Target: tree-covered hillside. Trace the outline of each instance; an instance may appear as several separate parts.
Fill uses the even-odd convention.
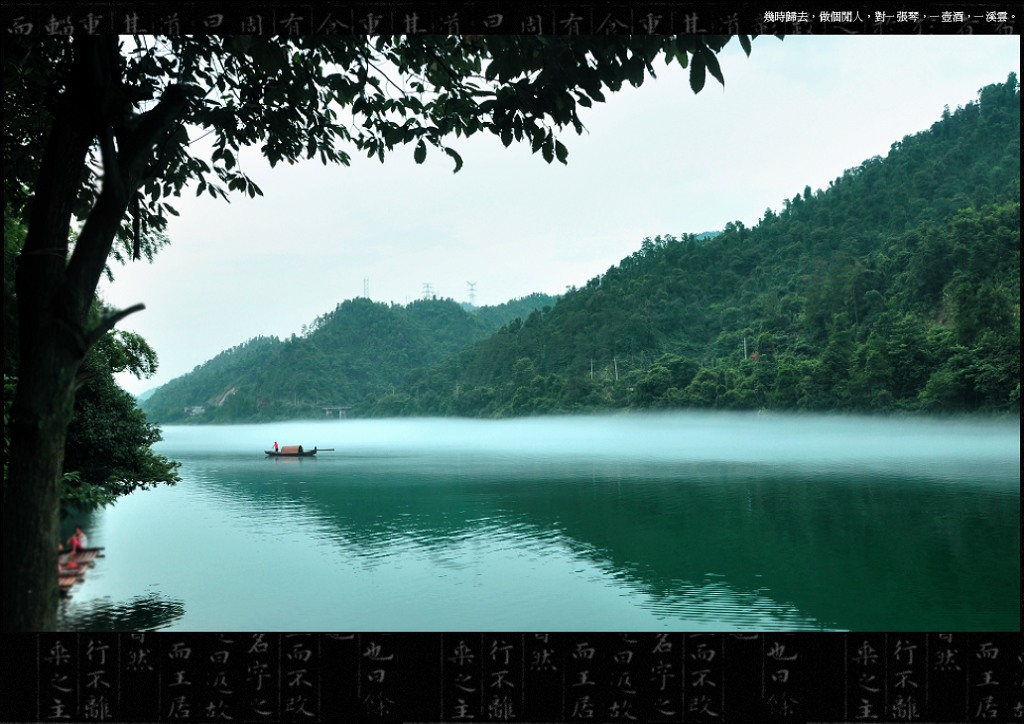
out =
[[[395,389],[414,368],[435,364],[494,332],[502,324],[554,303],[555,297],[537,294],[504,304],[467,311],[452,300],[419,300],[404,306],[379,304],[363,298],[346,301],[302,328],[302,333],[284,341],[274,337],[257,337],[225,352],[155,391],[142,404],[150,418],[161,422],[239,422],[325,416],[324,406],[349,406],[362,402],[367,395],[377,396]]]
[[[930,129],[894,143],[887,158],[871,158],[816,192],[807,187],[751,228],[733,221],[721,233],[646,238],[637,252],[560,299],[536,295],[501,306],[466,310],[450,300],[417,301],[406,306],[377,304],[365,299],[348,300],[289,339],[257,338],[224,353],[153,393],[142,405],[155,421],[235,422],[323,416],[323,406],[350,405],[358,415],[442,415],[499,416],[621,408],[681,408],[925,411],[1019,410],[1020,138],[1019,87],[1013,74],[1006,82],[981,89],[978,101],[943,115]]]
[[[410,375],[404,387],[365,402],[362,414],[445,414],[496,416],[617,408],[693,407],[743,409],[990,411],[1020,410],[1020,98],[1015,74],[1005,82],[981,89],[978,101],[944,114],[930,129],[894,143],[886,158],[873,157],[816,192],[808,187],[749,229],[739,222],[728,224],[721,235],[646,238],[638,251],[580,289],[573,289],[553,307],[512,322],[474,348]]]

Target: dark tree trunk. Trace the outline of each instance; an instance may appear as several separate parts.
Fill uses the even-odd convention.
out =
[[[159,105],[141,117],[134,132],[118,137],[122,148],[114,150],[114,122],[132,110],[120,80],[120,60],[115,36],[75,39],[72,73],[54,116],[35,189],[26,241],[16,271],[20,343],[19,378],[11,415],[11,451],[3,498],[3,567],[2,622],[4,631],[34,631],[55,629],[58,592],[56,569],[64,450],[67,428],[72,416],[77,372],[90,346],[128,312],[115,315],[94,328],[88,328],[88,312],[117,231],[132,195],[141,183],[142,167],[152,154],[154,144],[185,106],[182,92],[167,92]],[[102,188],[69,258],[69,231],[73,207],[83,176],[88,150],[98,138],[102,150],[104,169]]]
[[[59,501],[66,430],[72,414],[74,378],[83,355],[76,349],[75,336],[84,340],[84,316],[74,314],[64,283],[72,209],[86,156],[95,134],[82,120],[82,82],[88,72],[86,54],[76,49],[75,69],[70,87],[61,100],[47,143],[34,196],[26,241],[16,272],[20,342],[19,380],[11,413],[11,451],[3,505],[3,628],[8,631],[52,630],[55,625],[57,597],[56,561],[59,530]]]
[[[54,630],[58,594],[56,570],[61,483],[65,436],[74,401],[73,382],[81,357],[67,351],[65,341],[54,335],[39,334],[40,342],[27,351],[22,341],[21,369],[26,371],[20,378],[12,413],[10,461],[4,499],[3,526],[3,624],[6,631]],[[43,313],[31,316],[52,330],[63,323],[55,315]],[[20,325],[26,325],[25,315],[21,315]]]

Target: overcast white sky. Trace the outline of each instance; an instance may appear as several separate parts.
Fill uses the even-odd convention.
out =
[[[710,78],[702,93],[693,95],[683,70],[655,61],[658,78],[607,96],[608,102],[580,112],[587,131],[580,137],[569,127],[560,137],[569,150],[569,165],[547,164],[524,143],[504,148],[496,136],[451,139],[466,163],[457,175],[448,156],[431,152],[422,166],[414,163],[412,146],[398,149],[382,163],[354,154],[352,167],[324,167],[316,161],[271,169],[254,150],[241,163],[266,194],[254,200],[236,195],[230,204],[189,192],[174,205],[182,215],[169,221],[170,245],[150,264],[139,262],[115,268],[115,282],[101,285],[103,299],[119,308],[143,301],[147,308],[123,321],[119,327],[141,333],[160,354],[159,374],[148,380],[119,376],[118,381],[134,395],[165,383],[231,347],[261,334],[287,337],[343,300],[363,295],[365,278],[373,301],[405,303],[422,296],[427,283],[437,296],[469,301],[468,282],[476,282],[476,304],[496,304],[535,292],[562,293],[570,285],[580,286],[637,250],[645,236],[719,230],[732,219],[752,227],[769,207],[775,210],[807,185],[816,190],[873,155],[886,155],[895,140],[928,128],[943,112],[976,99],[978,88],[1020,72],[1020,36],[789,36],[756,38],[749,59],[734,40],[720,56],[726,87]]]

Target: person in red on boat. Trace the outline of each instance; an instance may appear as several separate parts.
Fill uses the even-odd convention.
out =
[[[273,445],[275,453],[279,451],[279,446],[277,441],[275,441]]]
[[[76,527],[75,531],[69,539],[68,538],[67,544],[72,554],[76,554],[86,547],[87,537],[80,527]]]

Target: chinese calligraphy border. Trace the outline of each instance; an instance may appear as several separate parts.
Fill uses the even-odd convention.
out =
[[[914,9],[885,3],[837,9],[787,4],[642,2],[610,4],[579,2],[468,3],[404,2],[337,4],[194,2],[140,1],[124,3],[15,2],[3,5],[4,32],[14,35],[60,35],[90,33],[144,34],[359,35],[396,34],[533,34],[542,35],[665,34],[1019,34],[1014,6],[944,5],[938,9],[931,2]]]
[[[564,722],[580,721],[725,722],[763,721],[892,722],[1024,721],[1024,638],[1020,634],[856,633],[592,633],[506,633],[136,634],[52,633],[6,637],[1,660],[4,676],[4,721],[53,721],[162,722],[166,721],[327,722],[342,720],[441,722],[477,721]]]

